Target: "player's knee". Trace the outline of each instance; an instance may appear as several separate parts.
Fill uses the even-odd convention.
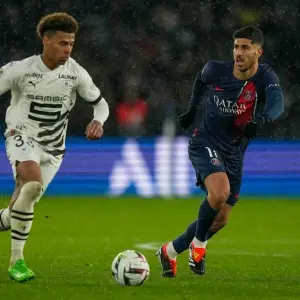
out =
[[[230,190],[228,189],[224,189],[220,190],[214,190],[209,192],[208,197],[209,202],[213,204],[213,206],[217,207],[218,208],[222,207],[226,202],[230,194]]]
[[[226,173],[220,172],[218,173],[214,173],[208,176],[205,180],[205,185],[207,189],[208,193],[207,199],[211,206],[215,209],[220,209],[226,202],[230,194],[230,184],[227,176]]]
[[[17,176],[21,184],[23,185],[28,182],[36,182],[34,181],[42,182],[42,176],[40,167],[38,163],[34,161],[30,160],[29,161],[17,162],[16,164],[16,168]]]
[[[28,181],[30,182],[26,182],[22,187],[20,192],[25,196],[28,201],[38,201],[41,196],[43,192],[43,187],[41,183],[37,181]]]

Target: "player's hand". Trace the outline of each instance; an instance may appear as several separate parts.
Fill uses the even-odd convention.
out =
[[[192,125],[197,114],[197,109],[198,108],[194,107],[178,117],[178,121],[181,127],[186,130],[187,129]]]
[[[253,121],[249,122],[245,127],[244,132],[244,137],[247,139],[252,139],[256,137],[258,133],[259,125],[257,122]]]
[[[87,139],[92,140],[98,139],[102,137],[103,133],[103,126],[100,122],[96,120],[93,120],[87,125],[85,134],[86,134]]]

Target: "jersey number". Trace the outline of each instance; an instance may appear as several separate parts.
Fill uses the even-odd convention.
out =
[[[209,147],[205,147],[207,150],[209,154],[210,158],[215,158],[213,157],[218,158],[217,152],[215,150],[211,150],[211,148]]]
[[[14,139],[16,142],[15,146],[18,147],[22,147],[25,143],[25,142],[22,137],[21,135],[16,135],[15,134]],[[32,140],[29,139],[26,141],[27,145],[28,145],[33,148],[34,148],[34,144]]]
[[[59,121],[61,117],[61,112],[62,104],[43,103],[39,103],[32,101],[30,107],[30,113],[28,116],[29,119],[40,122],[54,123]]]

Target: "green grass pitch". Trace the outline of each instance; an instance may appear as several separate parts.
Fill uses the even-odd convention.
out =
[[[234,209],[228,226],[209,242],[207,258],[207,273],[203,278],[192,274],[188,266],[186,252],[178,258],[178,277],[174,279],[161,278],[160,267],[154,254],[158,245],[175,237],[185,229],[189,223],[196,218],[200,199],[172,200],[129,198],[112,199],[103,197],[63,198],[44,197],[36,207],[34,225],[25,250],[26,262],[36,273],[36,280],[22,284],[12,282],[8,277],[7,270],[9,258],[10,242],[9,232],[0,233],[0,299],[8,300],[61,299],[75,300],[102,299],[173,299],[215,299],[300,299],[300,201],[284,199],[252,199],[242,198]],[[141,251],[148,259],[150,266],[150,276],[143,286],[137,287],[123,287],[117,284],[112,277],[110,268],[112,260],[118,252],[127,249],[135,249]],[[3,196],[0,200],[0,208],[6,204]]]

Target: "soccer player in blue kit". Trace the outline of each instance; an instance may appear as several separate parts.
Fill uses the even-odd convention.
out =
[[[164,244],[157,252],[162,268],[162,276],[167,277],[175,277],[177,269],[176,256],[189,248],[189,266],[194,273],[201,275],[205,274],[205,261],[207,241],[227,224],[232,208],[238,200],[241,183],[244,154],[250,140],[255,138],[260,128],[278,118],[284,112],[284,100],[278,77],[268,64],[259,64],[259,59],[263,52],[262,48],[264,40],[263,32],[255,26],[248,26],[235,31],[233,35],[234,45],[233,53],[234,61],[209,61],[195,79],[191,97],[187,112],[179,117],[179,122],[182,128],[187,129],[192,125],[196,117],[199,104],[204,100],[205,108],[204,117],[199,128],[195,130],[189,142],[188,150],[190,159],[196,174],[197,186],[201,186],[206,191],[207,196],[200,206],[197,220],[189,226],[184,233],[171,242]]]

